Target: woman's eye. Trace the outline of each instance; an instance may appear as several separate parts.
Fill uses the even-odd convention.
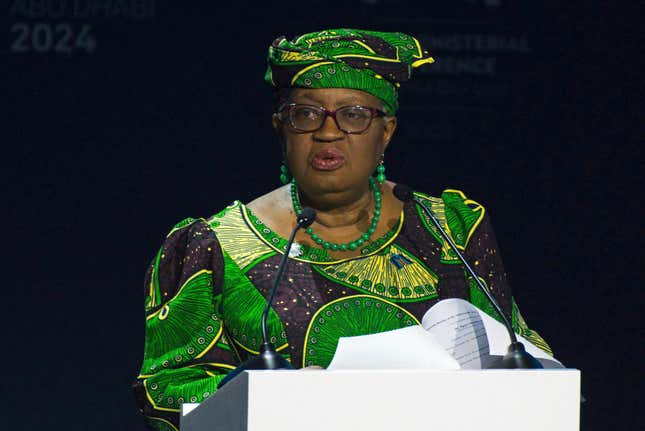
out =
[[[315,109],[307,108],[301,108],[296,111],[296,114],[298,117],[305,118],[309,119],[316,118],[320,115]]]
[[[343,117],[349,120],[361,120],[367,118],[368,116],[365,110],[359,109],[349,109],[342,111],[342,113]]]

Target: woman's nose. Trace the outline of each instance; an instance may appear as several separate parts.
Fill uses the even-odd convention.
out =
[[[320,129],[317,130],[313,135],[314,139],[324,141],[331,141],[341,139],[344,137],[345,132],[339,129],[334,118],[330,115],[327,115]]]

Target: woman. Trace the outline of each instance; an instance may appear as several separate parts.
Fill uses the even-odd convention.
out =
[[[199,402],[213,393],[219,381],[250,354],[256,354],[262,339],[259,322],[275,272],[299,213],[305,205],[316,210],[316,223],[298,233],[269,318],[270,339],[295,367],[326,366],[331,361],[339,337],[378,332],[418,324],[425,311],[440,299],[455,297],[467,299],[496,318],[495,313],[467,277],[457,259],[415,203],[401,203],[392,193],[394,184],[385,180],[385,153],[396,129],[397,87],[410,77],[411,69],[433,61],[414,38],[403,34],[340,29],[307,34],[290,41],[279,37],[269,49],[269,65],[265,80],[274,86],[277,102],[272,121],[285,157],[280,176],[285,185],[245,205],[237,202],[208,219],[187,219],[173,228],[151,265],[146,277],[146,345],[141,374],[135,383],[135,393],[149,424],[155,429],[177,429],[177,413],[182,402]],[[455,190],[446,190],[439,199],[416,193],[436,214],[476,269],[520,333],[548,351],[548,347],[538,335],[527,328],[510,294],[492,230],[483,207]]]

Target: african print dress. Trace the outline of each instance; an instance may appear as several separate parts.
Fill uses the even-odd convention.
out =
[[[171,230],[148,270],[145,283],[146,339],[143,363],[134,387],[135,395],[148,424],[157,430],[177,430],[179,406],[184,402],[200,402],[214,393],[220,380],[251,354],[257,354],[261,341],[260,317],[287,241],[275,233],[239,201],[208,219],[186,219]],[[439,300],[454,297],[466,299],[497,319],[495,312],[464,271],[462,266],[417,204],[408,201],[404,206],[398,222],[385,236],[363,248],[360,257],[334,260],[322,249],[300,245],[293,248],[269,317],[268,327],[271,340],[295,368],[313,365],[326,367],[333,357],[339,337],[381,332],[418,324],[426,311]],[[484,208],[455,190],[446,190],[439,199],[416,193],[434,213],[473,265],[512,322],[517,332],[548,352],[548,344],[526,326],[512,297],[503,269],[493,232]]]

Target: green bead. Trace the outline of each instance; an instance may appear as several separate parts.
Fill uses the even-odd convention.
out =
[[[339,251],[356,250],[357,248],[370,240],[370,236],[374,233],[380,217],[382,205],[382,196],[377,181],[380,182],[384,181],[385,177],[383,173],[385,169],[381,164],[377,169],[378,174],[377,178],[371,177],[367,178],[373,191],[375,202],[375,209],[370,226],[366,232],[362,234],[358,239],[342,244],[337,244],[332,242],[326,241],[318,236],[310,226],[304,230],[312,239],[317,244],[321,246],[325,249],[330,249],[334,251]],[[293,208],[297,215],[302,214],[302,207],[299,200],[298,189],[295,179],[291,178],[291,186],[290,190],[291,194]],[[281,180],[286,179],[288,182],[288,169],[284,165],[280,168],[285,177],[281,176]],[[361,252],[365,253],[367,250],[365,249]]]
[[[385,171],[385,166],[383,164],[379,164],[381,165],[378,165],[377,170],[378,173],[384,173]],[[284,168],[284,165],[283,166]]]
[[[287,167],[283,162],[280,167],[281,174],[280,175],[280,181],[284,184],[288,184],[290,180],[290,175]]]

